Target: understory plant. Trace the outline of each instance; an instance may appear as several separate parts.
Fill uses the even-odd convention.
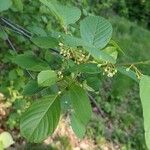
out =
[[[111,79],[119,73],[127,76],[139,84],[140,90],[140,94],[143,110],[145,134],[145,139],[148,147],[150,150],[150,101],[150,77],[147,75],[143,75],[136,65],[141,64],[146,64],[150,63],[149,60],[140,62],[130,63],[122,63],[118,61],[119,55],[125,55],[122,50],[112,38],[112,34],[113,30],[112,26],[108,20],[99,16],[95,16],[91,14],[83,15],[79,8],[68,5],[63,5],[56,1],[52,0],[41,0],[38,2],[42,5],[41,9],[44,13],[55,16],[55,20],[53,26],[49,32],[43,32],[43,30],[33,33],[17,25],[2,17],[0,19],[0,38],[8,42],[12,50],[11,54],[9,58],[12,64],[20,67],[23,71],[20,76],[26,76],[25,82],[27,83],[23,87],[22,93],[25,99],[29,98],[33,100],[27,107],[21,116],[20,127],[21,135],[26,138],[30,142],[39,143],[46,139],[49,136],[53,134],[60,120],[61,116],[66,115],[70,117],[70,123],[73,130],[79,138],[83,138],[86,131],[86,127],[92,115],[92,105],[95,97],[100,96],[97,92],[97,89],[90,85],[87,79],[87,74],[93,75],[96,82],[98,76],[99,77],[106,76]],[[9,30],[13,31],[25,37],[32,43],[34,50],[30,50],[18,52],[12,43],[9,38]],[[8,9],[12,4],[12,0],[2,0],[0,8],[0,12]],[[21,9],[23,4],[19,1],[14,3]]]

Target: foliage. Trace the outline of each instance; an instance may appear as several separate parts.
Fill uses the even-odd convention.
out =
[[[145,137],[148,149],[150,149],[150,128],[149,117],[150,119],[149,112],[149,99],[150,83],[150,77],[148,76],[143,76],[140,82],[140,95],[142,103],[143,109],[144,122],[145,132]]]
[[[102,109],[108,114],[115,118],[114,112],[115,108],[114,102],[117,98],[121,101],[123,94],[124,86],[127,88],[132,85],[129,77],[137,82],[140,82],[140,92],[143,109],[145,133],[147,130],[147,118],[145,104],[145,98],[149,97],[148,92],[145,93],[145,85],[149,92],[149,83],[144,81],[145,77],[138,68],[138,65],[142,62],[130,63],[127,62],[120,47],[112,39],[112,26],[109,21],[102,17],[94,16],[87,12],[82,14],[81,13],[80,9],[69,5],[64,5],[55,1],[41,0],[32,3],[34,7],[29,6],[28,9],[22,6],[27,4],[27,2],[18,0],[7,5],[6,10],[11,7],[12,16],[17,11],[27,13],[20,18],[19,21],[26,26],[30,31],[12,23],[6,19],[2,17],[0,27],[1,34],[0,35],[1,41],[5,40],[11,47],[9,48],[15,51],[3,51],[1,55],[2,70],[2,75],[1,80],[5,79],[4,75],[10,74],[6,82],[1,81],[1,85],[0,89],[7,95],[11,97],[15,94],[15,100],[10,98],[10,102],[17,111],[17,117],[14,115],[19,121],[21,117],[20,129],[22,136],[26,138],[28,141],[37,143],[41,142],[54,132],[59,121],[61,113],[64,113],[70,116],[71,126],[78,137],[83,138],[86,131],[86,127],[91,119],[93,103],[93,96],[97,101],[101,98]],[[110,93],[107,90],[107,95],[102,95],[105,93],[99,93],[99,89],[103,89],[100,85],[106,77],[109,78],[113,77],[116,79],[112,85],[113,89]],[[121,119],[128,124],[128,118],[132,121],[132,117],[129,116],[125,116]],[[10,40],[11,36],[16,38],[15,44],[14,46]],[[32,12],[36,13],[32,16],[35,22],[31,22],[30,13]],[[4,16],[8,14],[2,8],[0,10]],[[11,31],[18,33],[23,36],[16,37],[16,34],[12,34]],[[122,59],[118,58],[121,54],[125,63],[121,63]],[[40,9],[37,11],[35,6],[40,6]],[[112,101],[105,102],[105,100],[110,98]],[[64,99],[65,101],[65,106],[61,104]],[[144,64],[149,63],[149,59],[148,61],[141,63]],[[4,43],[3,50],[7,49]],[[6,65],[11,71],[5,69]],[[12,121],[10,116],[8,124]],[[137,35],[135,30],[133,36]],[[147,133],[146,135],[146,141],[148,141]],[[117,130],[119,135],[122,133]],[[10,86],[11,84],[11,88],[6,88]],[[134,30],[130,28],[129,30]]]
[[[45,97],[35,103],[26,111],[22,117],[20,126],[22,135],[27,138],[30,142],[34,142],[36,143],[40,142],[45,139],[49,135],[53,133],[58,123],[60,115],[60,101],[58,95],[53,95],[55,96],[51,96]]]
[[[12,1],[10,0],[1,0],[0,11],[1,12],[5,10],[10,9],[8,8],[12,5]]]

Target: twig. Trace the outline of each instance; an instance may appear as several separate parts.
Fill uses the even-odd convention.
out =
[[[3,23],[1,24],[6,26],[13,31],[21,35],[23,35],[30,40],[31,40],[31,38],[33,34],[29,31],[25,29],[17,24],[15,24],[9,20],[5,18],[1,17],[0,16],[0,21]],[[125,63],[115,64],[118,66],[129,66],[133,64],[134,65],[142,65],[140,64],[145,65],[150,64],[150,60],[146,60],[148,61],[144,61],[129,63]],[[59,50],[51,48],[49,49],[53,51],[55,51],[53,52],[59,53]],[[115,43],[117,45],[113,40],[112,43],[113,41],[113,45]]]
[[[17,52],[14,46],[8,37],[6,40],[8,44],[9,44],[11,49],[17,53]]]
[[[146,61],[135,62],[131,63],[133,62],[129,63],[122,63],[116,65],[120,66],[124,66],[137,65],[146,65],[150,64],[150,60],[148,60]]]
[[[52,49],[52,51],[57,53],[58,55],[59,53],[60,52],[56,49],[50,48],[51,51]]]
[[[0,19],[2,23],[2,26],[4,23],[5,26],[18,33],[23,35],[28,38],[31,38],[32,34],[27,30],[20,26],[15,24],[10,21],[6,19],[1,17]]]
[[[8,37],[6,40],[8,43],[11,49],[15,51],[17,54],[17,52],[14,46]],[[26,70],[29,75],[30,75],[32,79],[34,79],[33,75],[29,72],[31,71]]]
[[[87,92],[88,96],[97,109],[100,114],[104,119],[105,117],[104,113],[98,105],[96,101],[92,96],[93,95],[91,95],[88,93]]]
[[[0,21],[3,23],[0,25],[3,25],[7,27],[13,31],[14,32],[20,35],[22,35],[29,39],[30,41],[31,39],[33,34],[29,31],[18,25],[13,23],[9,20],[5,18],[2,18],[1,16]],[[51,48],[49,49],[56,53],[59,53],[59,50]]]

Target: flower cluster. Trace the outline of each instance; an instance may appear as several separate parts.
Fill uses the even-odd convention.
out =
[[[106,63],[105,65],[101,64],[96,65],[100,68],[101,67],[102,67],[104,71],[103,74],[104,76],[105,74],[109,77],[113,77],[117,72],[117,70],[113,64]]]
[[[67,59],[71,59],[77,64],[79,64],[87,62],[88,58],[89,57],[85,54],[86,53],[81,50],[79,50],[74,48],[68,47],[64,45],[61,43],[59,44],[60,48],[60,54]]]
[[[60,79],[64,78],[63,77],[62,71],[58,71],[57,74],[58,78]]]

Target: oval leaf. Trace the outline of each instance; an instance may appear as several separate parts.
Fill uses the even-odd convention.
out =
[[[79,20],[80,16],[81,16],[81,12],[80,9],[76,8],[77,7],[63,5],[53,0],[52,1],[44,0],[40,0],[40,2],[47,6],[50,10],[60,22],[62,25],[63,26],[69,26],[67,25],[72,24]]]
[[[80,72],[90,74],[99,74],[100,73],[100,69],[98,68],[96,64],[89,63],[87,64],[82,64],[76,65],[70,68],[69,69],[70,72]]]
[[[69,90],[70,98],[74,111],[75,114],[77,118],[82,124],[86,125],[89,121],[91,117],[92,111],[91,105],[88,97],[85,91],[79,86],[75,84],[71,86]]]
[[[41,90],[41,86],[39,89],[37,81],[33,80],[32,80],[28,82],[25,86],[23,90],[23,95],[28,96],[30,96],[40,91]]]
[[[38,75],[38,82],[39,86],[45,87],[50,86],[56,83],[57,79],[57,73],[56,75],[55,71],[51,70],[47,70],[40,72]]]
[[[81,123],[81,121],[77,119],[77,118],[73,113],[71,116],[71,126],[74,132],[77,136],[77,137],[82,138],[84,137],[82,136],[84,136],[86,131],[85,126],[85,125]]]
[[[80,30],[82,39],[92,47],[93,45],[96,48],[101,49],[105,47],[108,43],[110,40],[112,36],[112,27],[111,25],[105,18],[97,16],[90,16],[88,17],[87,17],[80,22]]]
[[[33,71],[40,71],[50,69],[49,65],[47,63],[40,59],[35,56],[26,54],[21,54],[13,57],[12,62],[16,64],[24,69],[30,70]]]
[[[121,67],[117,67],[117,70],[122,74],[127,76],[132,79],[138,83],[139,81],[138,80],[135,72],[131,70],[127,71],[126,69],[128,68],[122,66]]]
[[[140,94],[143,110],[144,124],[145,134],[145,138],[148,149],[150,149],[150,76],[145,76],[145,75],[141,78],[140,85]]]
[[[99,62],[104,61],[109,62],[113,64],[117,63],[116,62],[116,60],[109,54],[102,50],[96,49],[98,48],[90,47],[86,47],[86,49],[98,62],[101,61]]]
[[[48,49],[49,48],[53,48],[57,46],[58,46],[58,41],[56,39],[49,36],[44,36],[46,37],[36,37],[31,39],[32,42],[36,45],[41,48]]]
[[[41,142],[54,132],[55,128],[56,128],[59,121],[60,113],[60,102],[58,98],[58,96],[51,96],[44,98],[34,103],[33,104],[23,115],[21,119],[20,130],[21,128],[21,133],[28,141],[32,142],[37,143]]]

